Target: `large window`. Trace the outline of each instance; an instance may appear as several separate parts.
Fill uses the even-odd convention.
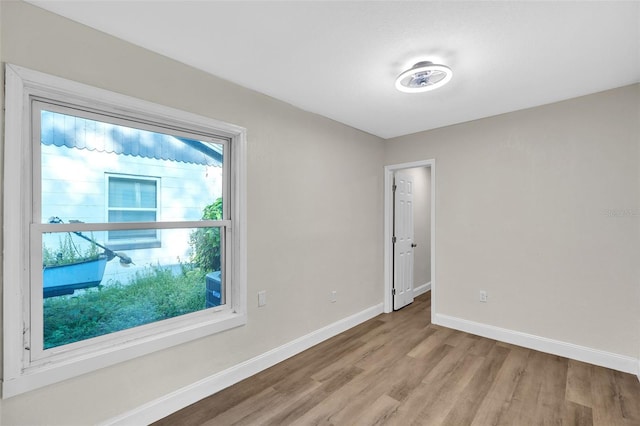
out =
[[[8,396],[179,343],[246,323],[244,220],[244,129],[231,125],[8,65],[7,74],[4,198],[6,208],[4,219],[5,239],[4,273],[5,375],[3,394]]]

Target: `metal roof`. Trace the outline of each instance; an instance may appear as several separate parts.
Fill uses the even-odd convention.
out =
[[[197,164],[216,166],[222,166],[222,145],[184,138],[92,120],[51,111],[41,110],[41,144],[46,145],[82,149],[94,151]]]

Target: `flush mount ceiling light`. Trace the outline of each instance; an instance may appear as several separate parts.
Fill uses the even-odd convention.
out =
[[[415,64],[413,67],[405,71],[398,76],[395,83],[396,88],[400,91],[408,93],[415,93],[429,91],[441,87],[450,81],[452,77],[452,71],[448,66],[434,64],[428,61],[424,61]]]

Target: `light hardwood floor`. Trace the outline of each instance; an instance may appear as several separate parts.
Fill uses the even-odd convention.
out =
[[[563,425],[640,426],[640,384],[635,376],[503,343],[430,324],[430,294],[426,293],[403,310],[377,317],[235,385],[179,411],[155,424],[160,425],[510,425]]]

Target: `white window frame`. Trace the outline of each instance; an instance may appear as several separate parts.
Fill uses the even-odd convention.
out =
[[[109,222],[109,213],[112,211],[122,211],[126,210],[131,211],[135,209],[125,207],[123,208],[110,207],[110,183],[112,178],[133,181],[151,181],[155,182],[156,188],[156,207],[152,209],[148,208],[142,208],[138,210],[153,211],[156,213],[156,221],[161,221],[160,217],[161,207],[160,203],[161,199],[161,178],[141,175],[132,175],[117,173],[105,173],[105,222]],[[146,239],[140,242],[124,239],[111,239],[107,231],[107,245],[114,250],[131,250],[153,248],[161,247],[161,231],[156,229],[156,235],[155,239]]]
[[[9,64],[5,66],[5,83],[4,193],[3,320],[3,339],[4,347],[2,397],[6,398],[153,352],[245,324],[247,320],[246,297],[246,129],[230,124]],[[229,246],[225,260],[226,305],[106,335],[114,338],[98,339],[99,343],[63,345],[58,352],[44,359],[34,360],[29,356],[32,327],[32,283],[41,279],[41,265],[32,265],[40,261],[31,249],[33,235],[49,229],[53,225],[40,223],[42,218],[34,216],[32,204],[35,169],[32,169],[32,131],[31,102],[33,98],[52,99],[92,110],[108,111],[147,123],[164,123],[204,135],[215,135],[230,140],[228,176],[230,200],[225,200],[227,216],[221,221],[206,221],[208,226],[226,225]],[[112,224],[57,224],[55,231],[111,230]],[[176,222],[171,227],[189,227],[191,222]],[[162,224],[145,222],[144,227],[167,227]],[[190,225],[202,226],[202,220]],[[129,230],[141,225],[132,223]]]

